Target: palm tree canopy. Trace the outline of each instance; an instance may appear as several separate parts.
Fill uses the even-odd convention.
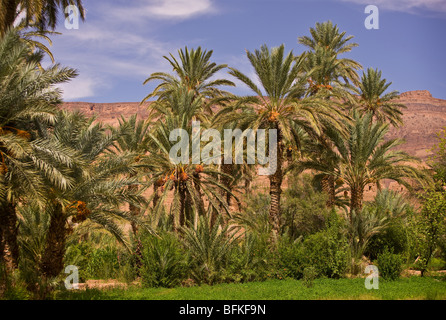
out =
[[[11,28],[0,41],[0,148],[2,175],[2,191],[7,190],[7,199],[17,199],[26,194],[36,200],[43,198],[44,186],[42,175],[54,185],[64,189],[69,187],[71,183],[66,175],[66,171],[75,160],[71,157],[69,149],[53,142],[41,135],[40,126],[54,123],[56,116],[57,106],[61,101],[60,92],[54,85],[67,81],[76,76],[76,71],[68,68],[62,68],[57,64],[46,69],[39,67],[43,57],[41,53],[37,52],[33,53],[27,45],[21,40],[17,30]]]
[[[24,13],[24,21],[26,25],[33,25],[37,27],[41,30],[47,30],[48,28],[54,30],[57,24],[59,15],[61,9],[64,13],[65,8],[70,5],[75,5],[79,10],[80,17],[83,21],[85,18],[85,10],[83,6],[82,0],[0,0],[0,35],[3,35],[7,30],[7,29],[12,27],[19,14]]]
[[[316,28],[310,28],[310,32],[311,36],[303,36],[298,38],[298,42],[310,49],[307,56],[306,67],[310,77],[314,84],[320,86],[333,86],[332,81],[339,85],[341,78],[344,82],[343,85],[348,87],[349,81],[356,85],[359,81],[359,77],[356,71],[363,68],[359,63],[351,59],[338,57],[342,54],[349,52],[359,44],[350,42],[354,36],[345,36],[346,32],[340,33],[339,28],[330,21],[320,23],[316,23]]]
[[[377,69],[368,68],[362,75],[358,90],[359,100],[356,102],[358,107],[361,112],[370,112],[377,121],[388,122],[394,126],[402,125],[402,109],[406,108],[404,104],[398,103],[399,93],[398,91],[385,92],[393,82],[387,82],[386,78],[382,78],[382,72]]]
[[[158,95],[160,100],[169,95],[179,87],[183,86],[193,93],[195,97],[201,97],[205,99],[215,99],[219,97],[231,95],[229,93],[221,90],[217,87],[224,86],[235,86],[234,82],[224,79],[214,79],[214,76],[221,70],[228,66],[225,64],[217,64],[211,61],[213,51],[208,51],[204,50],[200,47],[190,50],[186,47],[178,51],[179,60],[170,53],[170,57],[164,56],[171,66],[174,74],[159,72],[153,73],[150,77],[145,80],[144,85],[155,80],[161,81],[159,85],[148,95],[143,100],[143,102]]]
[[[326,134],[335,147],[337,158],[329,163],[319,161],[315,159],[301,161],[301,167],[309,168],[334,177],[347,185],[352,193],[351,210],[361,208],[364,188],[369,184],[377,184],[380,188],[380,182],[384,179],[391,179],[411,190],[414,183],[421,183],[430,182],[427,174],[421,169],[417,168],[419,160],[402,151],[397,149],[404,141],[400,139],[387,140],[385,136],[389,129],[389,124],[374,121],[371,112],[364,115],[355,112],[352,117],[354,121],[347,124],[348,134],[347,139],[335,130],[327,130]]]
[[[331,21],[321,23],[316,23],[316,28],[310,28],[311,37],[307,36],[303,36],[298,38],[298,42],[315,51],[318,47],[324,47],[328,49],[336,54],[340,54],[350,52],[352,48],[359,46],[357,43],[347,43],[355,37],[351,36],[352,35],[346,37],[346,31],[340,33],[337,25],[333,25]]]
[[[230,68],[230,74],[237,78],[250,88],[256,95],[252,97],[240,97],[236,103],[218,113],[214,122],[227,123],[237,121],[242,127],[247,123],[252,128],[278,127],[285,140],[292,141],[293,133],[290,129],[295,125],[315,134],[321,133],[321,122],[332,122],[336,127],[340,124],[335,120],[342,116],[340,110],[327,102],[325,93],[304,98],[306,78],[304,71],[305,54],[295,57],[291,51],[286,55],[284,45],[270,49],[265,44],[259,49],[252,53],[247,50],[247,56],[253,67],[259,83],[234,68]]]

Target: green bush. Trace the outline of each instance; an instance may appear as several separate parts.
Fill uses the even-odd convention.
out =
[[[279,271],[279,278],[281,278],[283,273],[286,277],[291,277],[295,279],[300,279],[303,277],[303,273],[305,266],[306,262],[304,256],[304,249],[301,237],[299,240],[292,241],[288,238],[282,238],[279,245],[277,253],[278,257],[278,261],[276,271]]]
[[[316,269],[317,275],[330,278],[339,278],[343,276],[348,266],[348,243],[342,236],[338,234],[337,230],[333,228],[328,229],[309,236],[303,243],[304,250],[303,251],[304,259],[306,266],[312,266]]]
[[[313,286],[313,282],[315,278],[316,280],[317,275],[317,271],[315,267],[306,267],[303,272],[303,283],[305,287],[309,288]]]
[[[383,279],[388,280],[395,280],[399,278],[403,268],[403,260],[400,254],[393,253],[391,250],[387,249],[382,252],[382,253],[378,255],[377,261],[378,271],[379,269],[379,274]]]
[[[225,269],[225,273],[224,278],[225,282],[238,282],[261,281],[265,280],[267,278],[271,268],[272,255],[269,251],[267,237],[261,235],[250,233],[245,233],[244,239],[239,244],[234,246],[229,256],[227,265]]]
[[[187,272],[186,256],[180,242],[174,234],[165,232],[159,236],[149,235],[142,236],[142,264],[140,273],[144,287],[174,287],[180,285],[182,281],[186,278]]]
[[[408,244],[407,229],[404,223],[400,220],[392,222],[387,228],[385,228],[382,232],[372,236],[368,244],[364,253],[365,256],[369,257],[370,260],[376,260],[379,254],[381,254],[384,250],[384,248],[391,248],[394,253],[401,254],[405,253],[408,249]]]
[[[293,187],[285,190],[282,199],[282,204],[283,228],[286,233],[294,239],[296,239],[300,236],[306,236],[320,231],[324,229],[328,218],[330,214],[330,210],[326,205],[328,198],[326,194],[315,189],[313,185],[312,176],[305,174],[297,176],[290,176],[291,181],[289,182]]]
[[[102,247],[98,247],[94,242],[85,241],[80,243],[70,245],[66,253],[65,260],[65,265],[76,265],[79,269],[79,273],[80,281],[83,282],[90,279],[118,279],[128,281],[134,280],[135,274],[133,267],[132,255],[122,247],[109,243]]]
[[[287,270],[287,275],[296,279],[301,279],[304,275],[304,270],[309,267],[313,267],[318,277],[339,278],[343,276],[348,266],[348,244],[342,233],[336,218],[331,217],[332,222],[328,221],[326,229],[306,237],[303,241],[299,240],[292,242],[286,241],[279,246],[278,255],[279,253],[279,268]]]

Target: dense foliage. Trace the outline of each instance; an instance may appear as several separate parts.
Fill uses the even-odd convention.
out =
[[[154,72],[145,82],[159,81],[157,87],[142,100],[150,100],[148,119],[121,118],[116,126],[107,126],[82,114],[58,110],[62,95],[54,86],[76,77],[76,71],[59,65],[42,68],[43,51],[33,51],[18,29],[0,28],[0,294],[6,297],[49,298],[58,290],[63,290],[64,268],[70,265],[78,267],[80,280],[115,279],[128,283],[136,281],[147,287],[171,287],[293,278],[302,280],[306,287],[313,286],[317,278],[339,278],[364,275],[365,265],[376,264],[383,278],[393,280],[400,276],[404,267],[418,269],[424,275],[434,263],[445,265],[446,245],[444,174],[445,170],[445,138],[441,136],[428,170],[420,169],[418,160],[396,149],[404,141],[384,139],[389,127],[400,125],[404,106],[396,103],[397,91],[386,92],[391,85],[378,69],[369,69],[360,76],[361,64],[341,56],[358,45],[330,22],[318,24],[298,41],[309,49],[297,55],[281,46],[272,49],[266,45],[245,54],[261,84],[239,70],[212,62],[212,52],[201,48],[178,50],[179,57],[165,57],[175,73]],[[268,176],[266,185],[259,184],[255,172],[265,164],[248,159],[245,152],[241,164],[227,163],[225,157],[196,160],[196,154],[181,154],[185,162],[173,162],[170,152],[177,142],[169,138],[173,130],[179,129],[193,136],[197,119],[205,129],[220,134],[226,129],[274,129],[278,132],[276,148],[271,146],[274,172]],[[47,27],[54,26],[56,9],[69,1],[53,1],[52,6],[45,6],[46,1],[37,1],[36,22]],[[236,96],[220,87],[235,86],[233,81],[215,77],[225,70],[251,90],[254,96]],[[246,142],[235,142],[231,139],[212,149],[233,153]],[[404,194],[382,188],[383,179],[392,179],[406,188]],[[188,151],[196,147],[211,149],[203,140],[191,139]],[[378,190],[371,201],[364,198],[364,193],[374,185]]]

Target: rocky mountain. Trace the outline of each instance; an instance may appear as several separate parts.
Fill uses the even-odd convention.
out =
[[[431,154],[430,150],[437,141],[437,133],[446,127],[446,100],[433,98],[429,91],[424,90],[420,91],[411,91],[400,94],[400,102],[406,105],[407,109],[404,110],[403,117],[404,125],[399,128],[392,128],[388,134],[388,138],[403,138],[406,142],[401,148],[412,155],[424,160]]]
[[[407,152],[426,161],[432,147],[436,142],[436,133],[446,127],[446,100],[435,98],[426,90],[403,92],[400,97],[400,102],[406,105],[406,109],[403,116],[404,124],[401,128],[392,128],[388,134],[388,138],[403,138],[406,142],[401,148]],[[99,120],[109,124],[117,124],[118,120],[121,116],[128,117],[136,113],[143,118],[148,116],[147,104],[140,105],[138,102],[116,103],[99,103],[77,102],[67,102],[62,105],[62,108],[70,110],[77,110],[82,112],[89,116],[96,115]]]

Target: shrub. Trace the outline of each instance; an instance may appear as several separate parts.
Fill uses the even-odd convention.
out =
[[[151,287],[173,287],[178,285],[185,279],[187,274],[186,259],[187,259],[180,242],[174,234],[165,232],[159,236],[149,235],[142,236],[142,244],[143,248],[142,253],[142,266],[140,272],[142,280],[144,286]]]
[[[277,270],[280,271],[281,276],[284,272],[287,277],[291,277],[295,279],[301,279],[303,276],[303,271],[305,267],[304,250],[302,242],[302,237],[292,242],[289,238],[283,237],[280,242],[277,253],[278,257]]]
[[[304,174],[297,176],[290,176],[291,181],[289,183],[294,187],[285,190],[282,202],[283,227],[284,231],[294,239],[296,239],[300,236],[306,236],[320,231],[324,229],[328,218],[330,214],[330,210],[326,205],[328,197],[324,192],[317,191],[313,185],[311,175]]]
[[[316,280],[317,275],[317,271],[315,267],[306,267],[303,272],[303,283],[305,287],[309,288],[313,286],[313,282],[315,278]]]
[[[266,279],[271,268],[272,256],[268,248],[268,238],[264,236],[252,233],[245,233],[244,238],[238,245],[234,246],[230,253],[227,266],[225,270],[225,277],[226,282],[238,282],[261,281]]]
[[[331,216],[325,229],[309,236],[303,240],[299,240],[291,242],[284,242],[279,247],[279,268],[287,270],[287,275],[296,279],[301,279],[304,275],[304,270],[309,267],[313,267],[318,277],[341,278],[344,274],[348,265],[348,244],[341,232],[341,228],[337,221],[336,217]]]
[[[376,260],[379,254],[381,254],[384,250],[384,248],[391,248],[393,252],[398,254],[402,254],[408,250],[408,246],[407,229],[404,223],[400,220],[399,220],[392,223],[380,233],[374,235],[370,240],[364,253],[364,255],[370,258],[370,260]]]
[[[377,265],[379,270],[379,274],[383,279],[388,280],[395,280],[399,278],[402,271],[403,264],[403,260],[401,255],[393,253],[391,250],[387,249],[382,252],[382,253],[378,255],[377,261]]]
[[[304,250],[303,251],[304,259],[306,266],[313,266],[317,272],[318,276],[322,276],[330,278],[339,278],[343,276],[348,266],[348,246],[347,242],[338,232],[335,228],[328,228],[328,229],[309,236],[303,243]]]

